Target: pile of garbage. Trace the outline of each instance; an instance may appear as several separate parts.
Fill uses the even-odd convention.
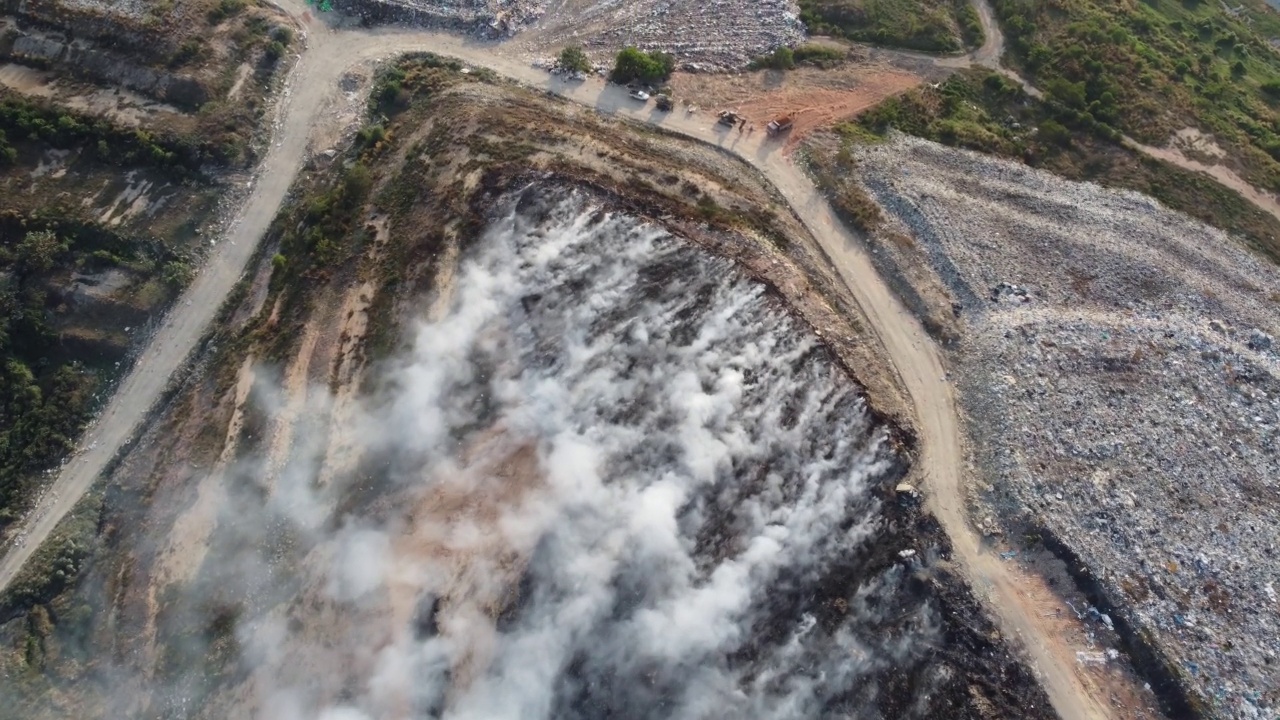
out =
[[[536,0],[337,0],[335,8],[374,22],[390,22],[461,30],[478,36],[490,38],[510,38],[541,19],[547,11],[547,3]]]
[[[681,70],[710,71],[742,68],[752,59],[784,45],[792,46],[804,41],[805,33],[795,0],[711,0],[702,3],[691,0],[641,0],[625,3],[602,3],[584,8],[560,5],[552,12],[543,0],[339,0],[338,7],[373,21],[409,23],[461,29],[487,37],[507,38],[534,24],[538,24],[538,50],[552,53],[567,44],[582,45],[598,57],[612,56],[620,48],[631,45],[646,51],[661,51],[674,55]]]
[[[705,2],[679,0],[674,2],[640,2],[624,4],[612,13],[608,29],[598,34],[589,44],[610,48],[634,45],[643,50],[658,50],[674,54],[683,70],[709,71],[739,69],[753,58],[783,46],[793,46],[804,41],[804,27],[799,18],[799,7],[791,0],[761,0],[757,3],[738,0],[709,0]]]
[[[977,516],[993,515],[1047,529],[1086,562],[1131,623],[1155,643],[1180,681],[1224,717],[1274,718],[1280,704],[1280,437],[1280,312],[1280,268],[1245,249],[1241,242],[1142,196],[1069,181],[1016,164],[900,136],[886,145],[861,149],[857,162],[868,189],[893,218],[897,230],[912,233],[935,281],[957,302],[965,327],[951,357],[977,462]],[[877,252],[901,252],[885,242]]]

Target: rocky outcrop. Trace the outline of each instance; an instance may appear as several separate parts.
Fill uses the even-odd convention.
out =
[[[91,40],[117,51],[127,51],[131,55],[160,63],[176,49],[170,35],[149,24],[145,14],[130,12],[125,3],[113,3],[107,8],[102,7],[92,8],[54,0],[0,0],[0,14],[18,19],[39,29],[65,32],[71,37]]]
[[[81,78],[114,84],[180,107],[191,109],[197,108],[209,99],[209,91],[200,81],[193,77],[147,66],[130,59],[123,53],[102,47],[90,40],[74,39],[60,33],[21,29],[11,24],[0,38],[0,57],[27,64],[56,69]]]

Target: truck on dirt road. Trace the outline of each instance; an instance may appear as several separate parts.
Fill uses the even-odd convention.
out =
[[[794,124],[793,118],[787,114],[776,118],[767,124],[766,129],[770,136],[776,136],[784,133],[790,130]]]

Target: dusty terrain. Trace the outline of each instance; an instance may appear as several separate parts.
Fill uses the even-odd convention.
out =
[[[1019,576],[983,551],[972,536],[960,507],[952,501],[958,491],[959,444],[950,396],[935,349],[919,327],[875,277],[866,258],[802,174],[761,138],[737,138],[718,131],[701,117],[665,117],[631,106],[621,93],[592,83],[577,87],[565,85],[493,53],[483,45],[425,33],[384,32],[372,34],[350,34],[335,43],[323,43],[327,72],[300,70],[301,88],[321,98],[326,81],[336,83],[336,72],[354,60],[391,52],[398,48],[433,47],[596,106],[599,110],[645,119],[717,144],[750,160],[766,172],[808,228],[818,237],[836,270],[871,317],[869,323],[890,352],[915,407],[917,427],[923,435],[924,455],[920,462],[932,506],[956,544],[954,549],[969,578],[975,581],[991,607],[999,613],[1002,630],[1021,634],[1045,679],[1058,711],[1067,716],[1106,716],[1110,714],[1080,688],[1080,673],[1063,664],[1058,638],[1049,632],[1058,625],[1038,618],[1032,609],[1017,601]],[[165,355],[177,362],[188,352],[212,310],[204,307],[185,312],[192,324],[174,324],[175,331],[164,336],[176,342]],[[308,145],[299,132],[284,134],[286,150],[268,159],[264,178],[272,178],[269,195]],[[159,386],[124,396],[126,429],[145,411],[159,391]],[[87,466],[77,483],[43,520],[45,534],[97,472]],[[317,103],[297,102],[286,127],[309,127]],[[223,255],[218,264],[222,273],[224,260],[235,268],[248,257],[243,248]],[[102,446],[111,450],[93,459],[99,468],[122,441],[123,435]],[[872,397],[893,397],[877,391],[873,388]],[[369,44],[354,43],[356,38],[367,39]]]
[[[962,329],[949,354],[970,433],[975,515],[993,531],[1003,525],[1010,535],[995,544],[1012,552],[1026,552],[1026,534],[1046,530],[1045,542],[1072,565],[1083,558],[1082,587],[1098,585],[1087,599],[1109,617],[1104,620],[1077,605],[1099,644],[1094,650],[1126,646],[1140,658],[1153,642],[1159,654],[1143,662],[1149,679],[1172,708],[1204,704],[1229,717],[1263,717],[1276,706],[1275,548],[1278,402],[1280,362],[1273,339],[1280,331],[1274,310],[1280,291],[1276,270],[1224,234],[1162,208],[1147,198],[1059,180],[1027,168],[906,138],[859,152],[864,185],[915,244],[877,247],[898,263],[920,263],[931,269],[926,294],[957,302]],[[1179,696],[1178,683],[1196,690],[1191,698]]]
[[[887,98],[921,83],[921,76],[903,70],[887,62],[873,60],[865,53],[854,52],[847,64],[828,70],[805,66],[789,72],[763,71],[713,75],[685,73],[676,74],[671,83],[672,94],[687,106],[691,104],[710,117],[724,108],[736,111],[748,120],[750,133],[763,133],[768,122],[784,115],[792,118],[795,124],[783,142],[790,149],[812,132],[853,116]]]
[[[113,478],[91,571],[76,593],[51,605],[58,618],[86,600],[111,610],[54,631],[28,616],[4,624],[5,647],[32,647],[42,672],[6,690],[8,712],[118,716],[170,711],[199,716],[307,716],[326,706],[391,716],[437,701],[406,673],[438,650],[435,636],[461,641],[496,619],[494,642],[516,636],[537,602],[502,586],[536,567],[527,544],[507,548],[474,542],[485,537],[529,543],[514,524],[502,532],[475,534],[474,527],[545,501],[541,488],[574,463],[515,441],[522,417],[468,431],[456,457],[467,472],[448,483],[423,483],[420,451],[396,447],[393,437],[439,433],[432,417],[387,413],[357,447],[336,442],[357,423],[367,423],[379,377],[411,379],[396,368],[410,358],[466,348],[403,334],[419,323],[441,323],[454,341],[457,308],[484,313],[490,305],[449,296],[471,290],[458,265],[514,204],[537,217],[542,205],[584,191],[599,207],[588,223],[641,221],[646,237],[676,233],[675,269],[648,268],[645,283],[691,271],[697,247],[731,259],[706,277],[769,285],[750,306],[772,314],[759,328],[809,327],[795,357],[817,372],[801,389],[834,379],[846,389],[806,399],[817,411],[846,413],[862,406],[840,366],[872,379],[875,367],[854,305],[796,219],[761,175],[710,147],[622,123],[528,92],[470,82],[435,94],[428,106],[388,124],[389,143],[352,153],[381,169],[338,258],[309,257],[295,242],[313,200],[302,196],[268,238],[269,248],[288,254],[288,264],[265,298],[247,292],[233,313],[246,324],[222,329],[208,370],[178,394]],[[895,432],[862,428],[846,435],[875,438],[881,472],[874,493],[888,520],[867,552],[844,555],[836,575],[814,592],[783,586],[751,597],[814,603],[815,644],[829,629],[883,615],[875,607],[900,607],[866,637],[884,646],[860,646],[842,672],[869,673],[852,696],[821,695],[839,707],[876,707],[889,716],[1049,717],[1047,699],[937,553],[949,553],[938,525],[893,497]],[[798,611],[784,605],[767,610],[757,640],[739,650],[743,664],[787,638]],[[454,657],[453,689],[438,701],[466,705],[468,683],[485,680],[485,643]],[[536,307],[555,298],[550,289],[509,305],[542,338],[569,337]],[[822,501],[786,522],[796,531],[857,503]],[[738,552],[730,540],[745,516],[698,542],[725,543],[703,563]],[[303,179],[307,194],[341,183],[320,164]],[[471,390],[447,407],[447,415],[494,402]],[[659,322],[670,330],[700,304],[675,291],[679,317]],[[582,702],[630,703],[631,691],[619,687]],[[475,352],[495,352],[510,341],[483,333]],[[454,578],[434,601],[423,584],[430,577]],[[872,660],[901,645],[899,663],[879,671]],[[390,537],[383,571],[362,560],[380,547]],[[919,631],[935,645],[918,656],[907,641]],[[453,535],[439,536],[437,515],[458,524]],[[593,708],[568,696],[566,708],[590,716]],[[615,418],[637,417],[622,396]],[[870,598],[881,592],[905,593],[887,604]],[[610,292],[582,305],[608,307]],[[596,669],[567,665],[570,679]],[[885,568],[885,579],[867,582],[872,568]],[[423,82],[438,88],[439,76],[426,71]],[[489,372],[504,378],[511,370],[498,363]],[[391,393],[410,405],[418,394]],[[487,562],[504,571],[482,577]],[[827,453],[850,452],[844,440]],[[442,562],[445,573],[423,573]]]

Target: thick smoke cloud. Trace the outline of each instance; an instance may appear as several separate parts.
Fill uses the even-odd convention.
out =
[[[921,657],[939,630],[928,606],[901,601],[912,568],[902,563],[863,568],[883,528],[875,491],[897,462],[851,385],[805,328],[731,263],[702,254],[650,224],[600,210],[587,197],[530,190],[517,197],[462,261],[443,316],[421,322],[405,355],[379,368],[381,385],[358,409],[328,424],[333,404],[324,392],[311,392],[286,462],[259,457],[242,461],[196,591],[223,577],[210,592],[249,598],[235,635],[256,711],[263,717],[344,720],[391,717],[500,718],[797,718],[844,714],[873,717],[876,672]],[[359,450],[358,460],[321,485],[326,446],[338,437]],[[266,416],[287,415],[288,400],[264,390]]]

